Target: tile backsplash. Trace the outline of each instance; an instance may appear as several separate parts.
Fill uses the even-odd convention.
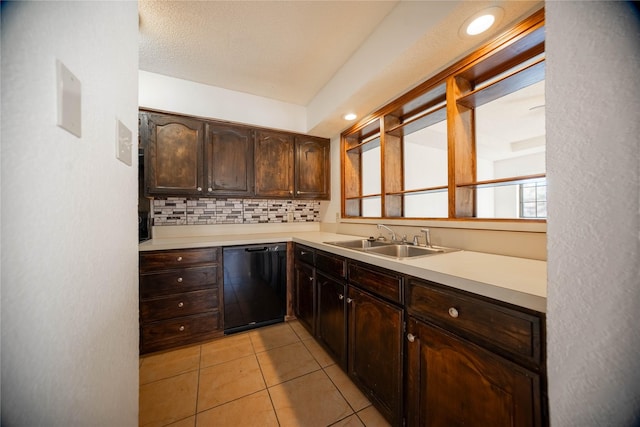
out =
[[[153,225],[157,226],[168,225],[200,225],[223,224],[244,224],[298,222],[319,222],[320,202],[311,200],[249,199],[225,199],[203,198],[196,199],[175,197],[168,197],[164,199],[153,199],[152,208]]]

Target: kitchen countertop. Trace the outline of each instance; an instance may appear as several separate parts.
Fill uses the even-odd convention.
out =
[[[145,251],[253,244],[293,241],[304,245],[420,278],[541,312],[546,312],[547,279],[546,274],[546,262],[544,261],[467,251],[459,251],[416,258],[396,259],[335,246],[324,243],[345,240],[361,239],[365,237],[313,231],[222,235],[218,236],[178,237],[148,240],[139,245],[139,251]]]

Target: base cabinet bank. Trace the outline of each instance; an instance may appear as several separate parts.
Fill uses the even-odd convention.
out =
[[[545,314],[407,275],[293,242],[293,259],[289,261],[291,277],[291,306],[296,317],[390,423],[395,426],[548,426],[546,388]],[[223,293],[221,248],[206,248],[140,252],[140,354],[173,348],[223,336]]]
[[[313,307],[313,318],[307,309],[301,322],[393,426],[547,426],[544,336],[544,314],[399,273],[302,245],[295,244],[295,264],[304,268],[305,274],[296,275],[295,289],[304,289],[294,297],[301,307]]]

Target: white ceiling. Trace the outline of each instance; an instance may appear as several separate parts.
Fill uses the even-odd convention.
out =
[[[140,69],[147,71],[277,100],[306,107],[309,133],[330,137],[348,127],[342,116],[346,111],[355,111],[361,117],[372,112],[466,54],[471,50],[541,7],[542,1],[233,1],[160,1],[140,0]],[[461,37],[457,32],[464,21],[479,10],[497,5],[504,9],[504,16],[498,26],[480,39]]]
[[[294,1],[140,1],[139,6],[141,19],[140,32],[140,69],[305,106],[365,40],[382,19],[390,12],[397,2],[393,1],[316,1],[312,2]]]

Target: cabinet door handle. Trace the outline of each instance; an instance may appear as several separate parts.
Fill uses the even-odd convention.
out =
[[[453,318],[457,318],[459,315],[459,314],[458,310],[454,307],[450,307],[448,310],[448,314]]]
[[[338,297],[339,300],[343,300],[344,299],[344,295],[343,294],[339,294]]]
[[[184,303],[183,302],[179,302],[178,304],[178,308],[182,308],[184,305]]]
[[[296,194],[299,195],[300,193],[299,189],[297,192],[296,190]]]
[[[183,257],[179,256],[177,258],[178,263],[179,261],[180,263],[183,259]]]
[[[306,251],[301,251],[300,253],[301,255],[305,255],[309,253]]]
[[[289,193],[291,195],[293,195],[293,190],[290,190]]]
[[[197,187],[197,191],[200,191],[198,192],[202,191],[202,187]]]
[[[208,192],[212,192],[213,190],[212,186],[211,188],[210,186],[208,189]]]
[[[185,327],[184,326],[180,326],[179,329],[180,333],[181,332],[185,330]]]
[[[313,281],[313,277],[309,277],[309,281]]]
[[[410,333],[407,334],[407,339],[408,341],[413,343],[414,342],[416,338],[417,337]]]
[[[178,283],[182,283],[183,282],[183,278],[182,277],[178,277],[177,280]]]
[[[349,305],[351,302],[354,302],[354,300],[350,298],[346,298],[348,299],[346,300]]]

